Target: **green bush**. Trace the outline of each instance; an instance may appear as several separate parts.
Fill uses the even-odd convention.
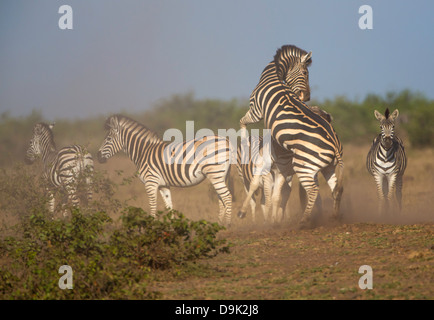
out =
[[[224,240],[216,240],[216,233],[224,228],[217,224],[204,221],[190,221],[177,211],[170,211],[164,214],[160,212],[158,218],[154,218],[139,208],[127,207],[121,217],[121,225],[116,224],[104,211],[85,214],[79,209],[71,209],[71,218],[61,220],[53,220],[48,214],[37,212],[25,218],[14,228],[14,236],[4,236],[0,241],[0,254],[3,258],[0,264],[0,299],[145,299],[160,297],[159,293],[148,290],[146,280],[155,268],[168,268],[204,257],[209,257],[229,250]],[[61,276],[58,272],[61,265],[69,265],[73,271],[73,290],[60,290],[58,283]]]
[[[19,163],[10,168],[0,168],[0,211],[2,218],[2,224],[6,224],[6,220],[16,219],[30,214],[35,211],[43,212],[47,209],[48,198],[45,187],[46,186],[45,182],[40,175],[35,174],[35,170],[20,163]]]
[[[219,247],[225,243],[225,240],[216,240],[216,233],[224,228],[216,223],[210,223],[204,220],[196,221],[191,221],[185,218],[183,214],[173,210],[163,215],[160,211],[158,220],[149,215],[140,208],[128,207],[124,212],[122,219],[122,228],[114,232],[111,238],[111,244],[114,249],[114,253],[116,257],[132,259],[140,264],[154,268],[166,268],[203,257],[209,257],[214,256],[219,253],[227,251],[227,246]]]
[[[376,94],[368,94],[362,99],[349,99],[344,96],[338,96],[331,99],[317,100],[313,99],[309,104],[319,106],[333,115],[333,125],[343,143],[369,143],[379,133],[377,121],[372,114],[375,109],[383,113],[388,106],[391,110],[398,108],[400,112],[398,131],[413,147],[429,147],[434,145],[434,139],[432,125],[434,118],[434,101],[420,93],[407,90],[403,90],[399,92],[388,92],[382,95]],[[218,129],[239,129],[239,120],[248,111],[249,105],[248,99],[234,99],[226,101],[215,99],[196,99],[192,93],[174,95],[162,100],[146,111],[126,114],[142,123],[162,137],[165,131],[170,128],[177,128],[185,135],[185,129],[186,121],[192,120],[196,131],[202,128],[208,128],[217,133]],[[7,166],[15,162],[22,162],[29,142],[34,124],[43,120],[42,114],[35,110],[30,115],[16,118],[12,117],[6,112],[0,115],[0,165]],[[104,124],[105,116],[98,116],[93,118],[73,120],[67,119],[58,119],[54,128],[54,135],[58,148],[73,144],[79,144],[84,146],[95,156],[97,151],[105,136]],[[263,121],[257,124],[248,126],[251,128],[263,128]]]
[[[403,138],[405,143],[417,148],[434,146],[434,130],[432,126],[434,119],[434,101],[429,99],[421,93],[413,92],[409,90],[404,90],[397,93],[393,92],[388,92],[384,96],[376,94],[369,94],[361,101],[351,101],[344,97],[337,97],[333,99],[327,99],[324,101],[312,101],[310,105],[318,105],[333,115],[333,125],[343,143],[356,143],[371,142],[374,137],[379,134],[378,122],[373,115],[374,110],[384,113],[385,109],[389,108],[391,112],[395,109],[399,109],[400,114],[398,118],[397,133]]]

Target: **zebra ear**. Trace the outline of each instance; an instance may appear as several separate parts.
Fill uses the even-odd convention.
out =
[[[35,125],[33,131],[35,134],[38,134],[42,132],[42,127],[41,123],[39,123]]]
[[[55,122],[51,123],[53,124],[49,124],[49,128],[52,129],[53,129],[54,125],[55,127]]]
[[[312,58],[312,52],[310,52],[305,55],[301,57],[301,63],[305,64],[310,65],[312,61],[311,56]]]
[[[105,127],[106,130],[115,129],[117,128],[116,123],[117,125],[117,120],[115,116],[112,116],[110,117],[106,120]]]
[[[398,109],[395,109],[391,115],[388,117],[393,121],[398,117],[399,113]]]
[[[375,109],[374,114],[377,120],[381,121],[386,118],[384,116],[384,115],[379,112],[376,110]]]

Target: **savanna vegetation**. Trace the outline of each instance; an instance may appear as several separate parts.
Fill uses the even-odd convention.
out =
[[[201,258],[214,256],[221,252],[228,252],[229,248],[224,239],[217,239],[216,234],[224,228],[216,223],[211,223],[202,219],[193,221],[176,211],[159,212],[155,219],[140,208],[126,205],[113,197],[115,188],[111,181],[96,174],[94,182],[94,200],[83,208],[65,207],[60,209],[68,211],[68,217],[63,219],[61,215],[53,216],[47,209],[47,197],[45,193],[45,182],[28,169],[19,165],[9,170],[2,169],[0,180],[0,196],[3,227],[0,232],[0,299],[145,299],[160,297],[159,291],[148,290],[146,280],[152,271],[182,266],[187,263]],[[73,290],[59,290],[59,282],[60,276],[57,272],[62,265],[69,265],[73,271]],[[116,220],[109,216],[117,211],[120,211]]]
[[[350,100],[343,96],[337,97],[323,101],[310,101],[309,105],[318,105],[333,116],[333,125],[343,143],[361,143],[372,140],[378,132],[378,124],[373,115],[375,109],[383,113],[387,106],[391,109],[396,108],[400,110],[398,133],[404,138],[407,147],[413,147],[417,148],[434,146],[434,129],[431,125],[434,121],[434,100],[429,99],[420,93],[405,90],[400,92],[390,92],[384,95],[370,94],[360,101],[356,100]],[[217,133],[218,129],[239,129],[239,119],[244,115],[248,108],[248,100],[235,99],[227,101],[208,99],[196,99],[192,93],[181,95],[175,95],[160,101],[152,108],[139,113],[120,112],[133,118],[155,131],[162,137],[166,129],[176,128],[185,133],[186,121],[190,120],[194,121],[195,130],[202,128],[208,128]],[[29,139],[34,124],[40,121],[44,121],[44,115],[36,110],[26,117],[11,117],[7,111],[0,115],[0,166],[8,166],[11,162],[21,161]],[[65,119],[58,119],[54,130],[56,141],[59,147],[73,143],[77,143],[89,147],[91,152],[96,152],[105,134],[103,127],[105,116],[73,120]],[[261,128],[261,123],[251,128]]]
[[[236,219],[237,201],[233,207],[233,230],[225,230],[216,223],[217,204],[204,184],[173,193],[173,203],[183,211],[160,212],[156,219],[146,213],[147,201],[143,186],[134,175],[134,169],[125,157],[119,156],[104,166],[96,163],[93,200],[83,208],[61,207],[69,212],[68,218],[54,217],[47,211],[46,184],[39,175],[41,165],[25,166],[23,161],[34,124],[46,120],[41,112],[35,111],[25,117],[12,117],[6,112],[0,115],[0,299],[99,299],[212,298],[219,299],[368,298],[420,298],[429,299],[434,297],[433,287],[422,284],[432,273],[433,249],[432,224],[409,226],[381,226],[366,224],[373,215],[376,188],[364,168],[364,161],[370,142],[379,133],[378,123],[373,115],[374,108],[384,113],[385,108],[399,109],[398,134],[403,138],[410,161],[404,183],[404,217],[400,222],[408,223],[410,217],[423,211],[423,218],[430,217],[432,205],[434,128],[434,102],[421,94],[406,90],[401,92],[367,96],[361,101],[353,101],[343,97],[322,101],[311,101],[310,105],[317,105],[333,115],[333,125],[343,143],[346,168],[346,183],[342,205],[348,225],[302,231],[288,228],[294,216],[287,218],[281,229],[258,230],[249,220]],[[175,95],[159,102],[151,109],[139,113],[121,112],[143,123],[162,137],[165,130],[175,127],[185,133],[185,122],[193,119],[195,129],[208,128],[217,133],[217,129],[239,128],[239,119],[247,112],[248,100],[229,100],[196,99],[192,93]],[[55,142],[59,148],[74,143],[84,145],[94,156],[105,136],[104,126],[105,116],[81,119],[57,119],[54,129]],[[362,294],[357,287],[357,267],[366,263],[372,265],[384,275],[376,278],[378,291]],[[58,268],[63,265],[70,265],[74,272],[74,290],[60,290]],[[297,197],[291,197],[289,208],[299,208]],[[238,181],[235,196],[241,200],[244,195]],[[392,254],[394,259],[385,259],[384,253]],[[56,196],[61,199],[66,196],[60,191]]]

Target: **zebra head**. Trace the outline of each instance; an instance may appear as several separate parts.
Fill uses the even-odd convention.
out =
[[[110,117],[106,120],[105,127],[108,131],[107,135],[100,148],[97,155],[98,160],[100,163],[104,163],[111,157],[121,150],[123,145],[121,139],[119,118],[115,115]]]
[[[276,66],[276,71],[280,80],[289,86],[290,90],[294,92],[299,97],[301,101],[310,101],[310,96],[309,75],[308,68],[312,62],[312,52],[307,53],[307,52],[293,45],[285,45],[278,49],[274,57],[274,62]]]
[[[29,147],[26,152],[25,163],[32,164],[36,159],[40,157],[44,158],[48,151],[55,151],[56,147],[55,147],[52,129],[54,127],[54,123],[49,125],[44,123],[37,123],[33,129],[33,135],[30,141]]]
[[[394,137],[394,131],[395,121],[399,114],[399,113],[398,109],[395,109],[391,115],[388,108],[387,108],[385,112],[385,116],[376,110],[375,109],[374,114],[376,118],[380,122],[381,138],[383,144],[386,149],[389,149],[392,145]]]

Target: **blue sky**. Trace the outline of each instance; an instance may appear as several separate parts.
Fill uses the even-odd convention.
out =
[[[310,80],[313,98],[319,100],[344,95],[351,99],[363,99],[367,93],[383,94],[407,88],[421,92],[433,100],[434,50],[434,2],[430,0],[401,1],[397,0],[366,1],[280,0],[203,0],[89,1],[67,0],[61,1],[41,0],[37,1],[1,0],[0,5],[0,114],[7,110],[14,116],[27,115],[34,109],[40,110],[47,120],[84,117],[128,110],[134,112],[151,108],[156,102],[171,95],[194,92],[196,98],[215,98],[227,100],[234,98],[248,98],[258,81],[260,74],[282,44],[293,44],[313,53],[313,63],[310,69]],[[70,5],[73,11],[73,30],[59,30],[58,22],[62,15],[57,12],[62,4]],[[357,24],[361,15],[358,11],[361,5],[370,5],[373,10],[373,30],[361,30]]]

